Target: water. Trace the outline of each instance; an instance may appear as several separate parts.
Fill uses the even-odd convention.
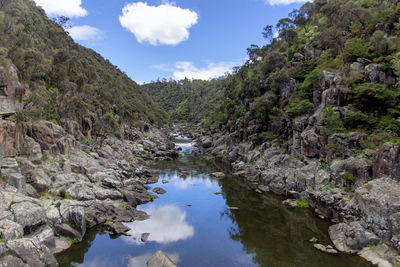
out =
[[[222,170],[229,172],[226,167],[211,163],[189,154],[194,148],[188,139],[179,138],[179,146],[183,148],[179,159],[171,162],[161,162],[156,165],[160,170],[160,178],[158,183],[151,186],[163,188],[168,192],[153,202],[138,207],[153,216],[147,221],[127,223],[131,228],[130,236],[123,236],[111,239],[104,227],[99,227],[88,232],[82,243],[75,245],[57,257],[61,266],[146,266],[146,261],[158,250],[162,250],[180,266],[292,266],[372,266],[359,257],[342,254],[330,255],[317,251],[307,240],[316,237],[324,244],[331,243],[327,234],[330,223],[319,219],[309,210],[285,208],[281,203],[283,199],[271,194],[261,195],[250,189],[245,180],[229,175],[223,179],[210,178],[211,173]],[[151,233],[146,243],[141,241],[141,233]],[[162,181],[167,179],[168,183],[163,185]]]

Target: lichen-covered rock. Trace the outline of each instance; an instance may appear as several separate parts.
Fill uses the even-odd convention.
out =
[[[35,203],[28,200],[11,205],[11,210],[15,217],[15,221],[23,227],[25,233],[29,233],[34,230],[41,225],[46,224],[46,216],[44,208],[36,203]]]
[[[363,248],[369,245],[375,245],[379,243],[379,238],[373,233],[367,230],[358,222],[353,222],[348,224],[342,223],[334,225],[329,228],[329,234],[332,241],[337,249],[343,252],[348,253],[357,253]]]
[[[7,219],[0,221],[0,237],[7,241],[23,237],[24,233],[23,227],[19,224]]]
[[[384,143],[374,158],[373,168],[373,172],[375,177],[380,177],[384,176],[389,177],[395,180],[400,181],[400,146],[393,143]]]
[[[400,183],[388,178],[382,178],[371,181],[361,187],[356,189],[354,196],[350,203],[350,206],[356,215],[357,213],[361,222],[365,228],[369,229],[385,241],[390,241],[393,235],[400,234],[400,227],[397,221],[400,210]]]

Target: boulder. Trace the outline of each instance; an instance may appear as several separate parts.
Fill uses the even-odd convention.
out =
[[[158,187],[153,189],[152,190],[152,191],[158,194],[165,194],[166,192],[167,191],[162,188]]]
[[[78,231],[67,224],[56,224],[54,227],[55,232],[59,235],[61,236],[68,237],[72,239],[75,239],[81,242],[83,237],[82,236],[79,231]]]
[[[21,173],[13,171],[13,169],[3,169],[1,172],[2,175],[5,181],[10,185],[16,188],[18,192],[25,192],[26,181],[24,176],[21,175]]]
[[[393,235],[400,234],[400,227],[398,222],[400,209],[400,185],[398,182],[388,178],[382,178],[380,179],[373,180],[362,186],[356,189],[354,196],[349,205],[356,214],[358,214],[363,226],[371,230],[382,239],[389,242]]]
[[[23,239],[12,240],[7,242],[7,246],[8,250],[11,254],[15,255],[19,258],[24,262],[30,266],[59,266],[55,258],[49,249],[45,246],[37,247],[32,241],[32,239],[25,238]]]
[[[146,263],[148,267],[177,267],[177,265],[164,253],[160,250],[153,255],[147,263]]]
[[[0,221],[0,236],[6,241],[21,238],[23,237],[24,233],[23,227],[19,224],[14,222],[7,219]]]
[[[84,236],[86,229],[85,210],[83,204],[77,201],[67,200],[62,200],[61,203],[59,210],[60,210],[60,214],[62,218],[62,222],[67,224],[71,224],[75,226],[75,228],[79,231],[82,236]]]
[[[353,222],[348,224],[344,223],[333,225],[329,227],[329,234],[332,241],[337,249],[342,252],[349,253],[356,253],[360,251],[365,247],[369,245],[375,245],[379,243],[379,238],[373,233],[367,230],[358,222]]]
[[[380,177],[384,176],[389,177],[395,180],[400,181],[400,146],[393,143],[384,143],[375,156],[373,162],[373,171],[374,177]]]
[[[322,146],[320,142],[320,136],[312,129],[308,130],[306,130],[301,133],[301,154],[307,157],[312,158],[317,156],[320,152],[320,150]]]
[[[116,234],[124,234],[129,231],[131,230],[131,229],[120,222],[114,222],[109,225],[109,229]]]
[[[12,205],[11,210],[15,217],[15,221],[23,227],[25,234],[29,233],[33,231],[40,226],[46,223],[46,214],[44,208],[35,203],[28,201],[24,201]]]
[[[202,147],[206,149],[211,148],[213,145],[213,143],[211,139],[207,139],[202,142]]]

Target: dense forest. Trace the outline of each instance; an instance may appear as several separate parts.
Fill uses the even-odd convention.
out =
[[[69,36],[61,25],[63,21],[59,19],[54,21],[47,18],[43,10],[30,0],[0,0],[0,60],[3,65],[15,64],[21,78],[27,85],[30,92],[26,100],[26,110],[18,115],[22,119],[41,118],[59,123],[62,123],[64,119],[77,121],[84,133],[89,127],[93,133],[118,133],[121,124],[142,127],[143,123],[147,122],[160,125],[167,121],[167,114],[146,94],[144,90],[116,67],[97,53],[74,42]]]
[[[159,80],[155,82],[144,84],[143,87],[152,97],[169,115],[172,121],[199,122],[211,116],[213,111],[219,106],[223,95],[225,83],[225,79],[214,79],[209,81],[199,80],[190,80],[186,79],[181,81],[169,80],[165,79],[161,81]]]
[[[210,116],[195,115],[203,118],[203,126],[236,136],[240,140],[252,140],[260,143],[270,138],[287,138],[286,130],[288,122],[317,112],[322,101],[323,106],[318,115],[322,118],[325,134],[342,133],[357,131],[366,133],[370,136],[363,146],[374,148],[385,140],[399,136],[400,130],[399,92],[400,88],[397,78],[400,74],[400,2],[393,0],[315,0],[290,13],[289,17],[281,19],[275,27],[278,36],[274,38],[274,26],[268,25],[262,33],[268,43],[261,47],[252,44],[248,49],[249,58],[245,64],[235,69],[233,73],[222,79],[220,88],[214,89],[215,81],[211,81],[202,88],[203,98],[177,98],[181,102],[173,106],[161,102],[167,100],[172,92],[185,95],[179,82],[154,83],[146,86],[146,90],[152,94],[157,91],[156,100],[169,110],[170,114],[180,113],[172,117],[177,120],[190,120],[194,117],[191,109],[182,110],[180,106],[195,99],[198,105],[205,107],[216,91],[221,90],[220,103]],[[155,90],[156,86],[166,90]],[[210,90],[203,90],[208,87],[214,88]]]

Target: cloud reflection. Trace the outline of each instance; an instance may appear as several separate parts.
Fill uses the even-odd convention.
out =
[[[128,243],[135,244],[144,244],[141,240],[141,233],[151,233],[147,241],[153,241],[158,243],[165,244],[181,240],[185,240],[194,236],[194,227],[190,225],[185,221],[186,217],[186,213],[174,205],[165,205],[157,207],[153,204],[144,211],[151,215],[150,219],[143,221],[136,221],[125,224],[132,229],[127,233],[132,236],[123,237],[123,240]],[[136,240],[132,238],[133,236]]]

